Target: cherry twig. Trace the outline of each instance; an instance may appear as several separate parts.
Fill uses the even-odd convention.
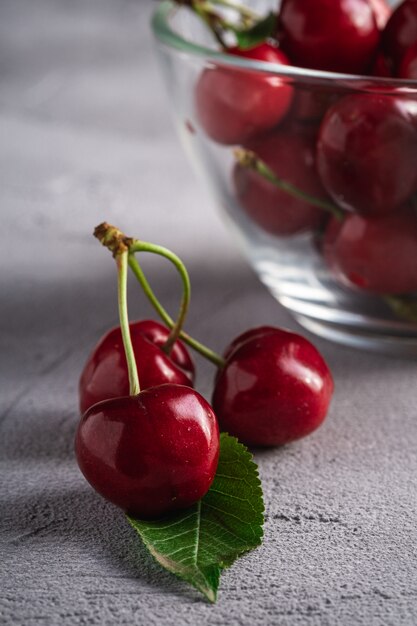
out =
[[[278,177],[253,151],[242,148],[235,148],[234,155],[240,166],[251,170],[257,173],[271,183],[285,192],[312,205],[332,213],[337,220],[343,220],[344,214],[342,210],[336,205],[332,203],[313,196],[299,189],[287,181]]]

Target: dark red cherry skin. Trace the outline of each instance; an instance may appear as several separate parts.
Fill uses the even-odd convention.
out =
[[[387,23],[392,13],[392,9],[386,0],[369,0],[369,2],[372,7],[374,13],[378,28],[381,30],[383,30]]]
[[[270,43],[265,42],[251,48],[243,49],[236,46],[227,48],[227,53],[243,58],[272,63],[288,65],[289,63],[288,59],[282,51],[276,46]]]
[[[81,419],[76,436],[75,449],[79,467],[87,480],[100,495],[133,516],[144,519],[158,517],[170,512],[190,506],[204,496],[214,479],[219,455],[219,432],[216,417],[210,405],[193,389],[178,385],[167,384],[142,391],[138,396],[117,398],[101,402],[90,408]]]
[[[332,218],[332,214],[329,212],[323,212],[323,216],[321,221],[319,225],[314,232],[312,236],[311,243],[316,253],[321,257],[323,254],[323,245],[326,231],[329,223]]]
[[[402,60],[398,74],[399,77],[410,80],[417,80],[417,40],[416,43],[408,48]]]
[[[314,85],[301,85],[301,83],[294,88],[294,96],[288,121],[297,123],[301,125],[305,128],[309,125],[317,133],[320,124],[329,107],[340,99],[343,94],[338,92],[335,86],[329,87]]]
[[[259,337],[265,336],[270,334],[274,334],[277,330],[277,327],[267,326],[262,326],[247,330],[234,339],[227,347],[223,353],[223,358],[227,361],[232,354],[249,341],[255,340]]]
[[[195,93],[196,116],[206,134],[215,142],[226,145],[239,144],[278,125],[285,116],[291,104],[293,89],[283,78],[245,69],[222,66],[217,66],[204,71],[198,81]],[[236,48],[227,51],[232,55],[259,61],[272,62],[283,65],[288,65],[288,59],[280,50],[269,44],[262,44],[255,48],[243,51]]]
[[[375,60],[371,70],[371,75],[374,76],[384,78],[390,78],[394,77],[394,70],[393,65],[390,59],[385,56],[382,52],[379,52]]]
[[[338,72],[359,74],[365,72],[370,65],[376,52],[380,36],[374,12],[368,0],[283,0],[279,18],[279,35],[282,48],[294,64],[303,67]]]
[[[345,286],[357,288],[375,294],[405,294],[417,291],[417,217],[415,212],[408,207],[397,212],[377,217],[367,217],[355,214],[348,214],[343,222],[332,219],[326,231],[323,248],[325,260],[337,279]]]
[[[188,352],[183,343],[177,340],[169,356],[162,350],[170,331],[164,326],[153,320],[145,320],[130,323],[130,329],[133,348],[138,366],[138,371],[142,389],[165,383],[193,386],[194,378],[194,365]],[[82,414],[95,403],[112,398],[129,395],[129,382],[127,366],[120,328],[116,327],[103,336],[89,357],[84,367],[79,384],[80,410]]]
[[[234,169],[233,179],[236,195],[243,210],[263,230],[276,236],[287,236],[313,229],[319,224],[322,210],[302,199],[296,198],[272,184],[259,174],[237,164]],[[314,137],[296,132],[277,132],[256,141],[248,143],[247,147],[252,150],[282,179],[292,184],[301,190],[317,198],[328,198],[321,184],[315,169],[315,144]]]
[[[315,347],[303,337],[282,329],[262,327],[238,337],[226,351],[226,364],[218,374],[213,395],[213,407],[219,420],[220,427],[247,445],[254,446],[279,446],[303,437],[314,431],[323,421],[327,413],[334,388],[332,376],[326,363]]]
[[[417,41],[417,0],[405,0],[395,9],[384,30],[382,38],[382,44],[384,52],[393,61],[394,65],[398,68],[407,49]]]
[[[355,211],[368,215],[376,215],[390,212],[396,209],[410,197],[417,188],[417,130],[416,125],[417,115],[417,102],[377,93],[350,95],[336,103],[328,112],[321,125],[317,147],[317,168],[323,185],[332,198],[344,209]]]

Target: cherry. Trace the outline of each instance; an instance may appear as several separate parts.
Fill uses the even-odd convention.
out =
[[[406,51],[413,43],[417,41],[417,0],[405,0],[396,8],[388,22],[383,33],[382,40],[383,48],[385,52],[393,61],[396,67],[398,67]]]
[[[307,68],[348,73],[363,73],[369,67],[376,52],[379,40],[379,32],[372,7],[368,0],[306,0],[283,0],[280,11],[278,36],[284,51],[293,63]]]
[[[243,58],[260,61],[287,65],[289,62],[287,58],[279,48],[271,43],[265,42],[254,47],[246,49],[243,49],[236,46],[227,48],[227,53]]]
[[[311,125],[316,132],[328,108],[338,100],[342,95],[332,86],[331,88],[317,85],[303,85],[299,83],[294,90],[294,97],[289,119],[304,126]]]
[[[323,254],[323,246],[325,234],[327,230],[329,223],[333,216],[328,212],[323,212],[323,216],[321,221],[319,225],[314,232],[312,238],[311,242],[314,249],[321,257]],[[334,221],[340,221],[340,217],[339,219]]]
[[[402,78],[407,79],[417,80],[417,40],[413,45],[409,47],[405,53],[403,58],[399,69],[398,76]]]
[[[180,341],[176,341],[169,355],[164,352],[163,348],[168,338],[170,331],[160,323],[150,320],[132,322],[129,326],[135,355],[138,366],[142,388],[146,388],[163,383],[173,383],[183,385],[192,386],[194,379],[194,365],[186,348]],[[81,414],[95,403],[112,398],[129,395],[129,381],[127,364],[120,327],[116,327],[109,331],[99,342],[89,357],[81,375],[79,387]]]
[[[204,496],[213,481],[217,467],[219,452],[219,432],[216,417],[209,404],[195,390],[179,385],[165,384],[142,391],[139,395],[111,399],[92,406],[84,415],[79,425],[76,437],[75,450],[79,466],[86,479],[99,494],[133,516],[140,518],[154,518],[169,512],[188,507]]]
[[[387,213],[395,209],[408,199],[417,188],[417,170],[415,166],[417,158],[417,102],[377,93],[348,95],[334,105],[327,113],[321,125],[317,148],[317,166],[323,185],[335,201],[343,208],[360,212],[367,215]]]
[[[222,429],[237,437],[245,444],[257,446],[271,446],[282,445],[311,433],[322,423],[327,413],[334,386],[331,374],[325,362],[315,347],[303,337],[285,330],[269,327],[262,327],[248,331],[233,341],[225,353],[226,363],[218,374],[213,395],[213,406]]]
[[[232,67],[218,66],[204,70],[197,83],[195,94],[197,119],[209,137],[220,144],[232,145],[242,143],[253,137],[278,125],[285,116],[291,104],[293,89],[284,79],[278,76],[265,74],[251,70]],[[249,50],[240,50],[234,47],[226,51],[232,55],[254,60],[277,63],[283,65],[288,65],[288,59],[280,50],[269,44],[265,43]]]
[[[417,216],[411,208],[407,207],[395,213],[376,217],[372,217],[350,214],[342,222],[332,219],[325,234],[323,250],[325,260],[335,275],[344,285],[356,287],[377,294],[405,294],[417,291]]]
[[[374,76],[384,78],[393,78],[394,74],[392,63],[382,52],[379,52],[372,67],[371,73],[373,77]]]
[[[255,223],[266,231],[275,235],[290,235],[314,228],[319,224],[323,211],[304,200],[290,195],[267,180],[256,172],[247,169],[238,164],[234,168],[233,179],[237,197],[242,208]],[[315,161],[314,138],[307,134],[277,132],[266,137],[246,144],[280,178],[292,184],[302,191],[318,198],[325,199],[326,194],[315,171]]]

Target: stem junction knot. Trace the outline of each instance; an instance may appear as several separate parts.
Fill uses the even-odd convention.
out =
[[[96,227],[94,231],[94,236],[106,247],[113,253],[113,257],[116,257],[125,252],[129,252],[131,247],[134,243],[134,239],[126,236],[120,229],[106,222],[103,222]]]

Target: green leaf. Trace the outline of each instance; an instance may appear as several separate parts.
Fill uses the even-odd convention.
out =
[[[230,566],[239,555],[261,545],[263,534],[264,508],[262,490],[257,467],[247,449],[234,438],[224,433],[220,437],[220,456],[216,476],[210,489],[204,498],[190,508],[156,521],[143,521],[128,517],[129,522],[138,533],[154,558],[165,568],[195,587],[205,595],[209,601],[215,602],[222,569]]]
[[[263,42],[267,39],[275,34],[277,26],[277,16],[275,13],[271,12],[264,18],[248,29],[233,29],[237,40],[238,46],[242,49],[246,49],[251,48]]]

